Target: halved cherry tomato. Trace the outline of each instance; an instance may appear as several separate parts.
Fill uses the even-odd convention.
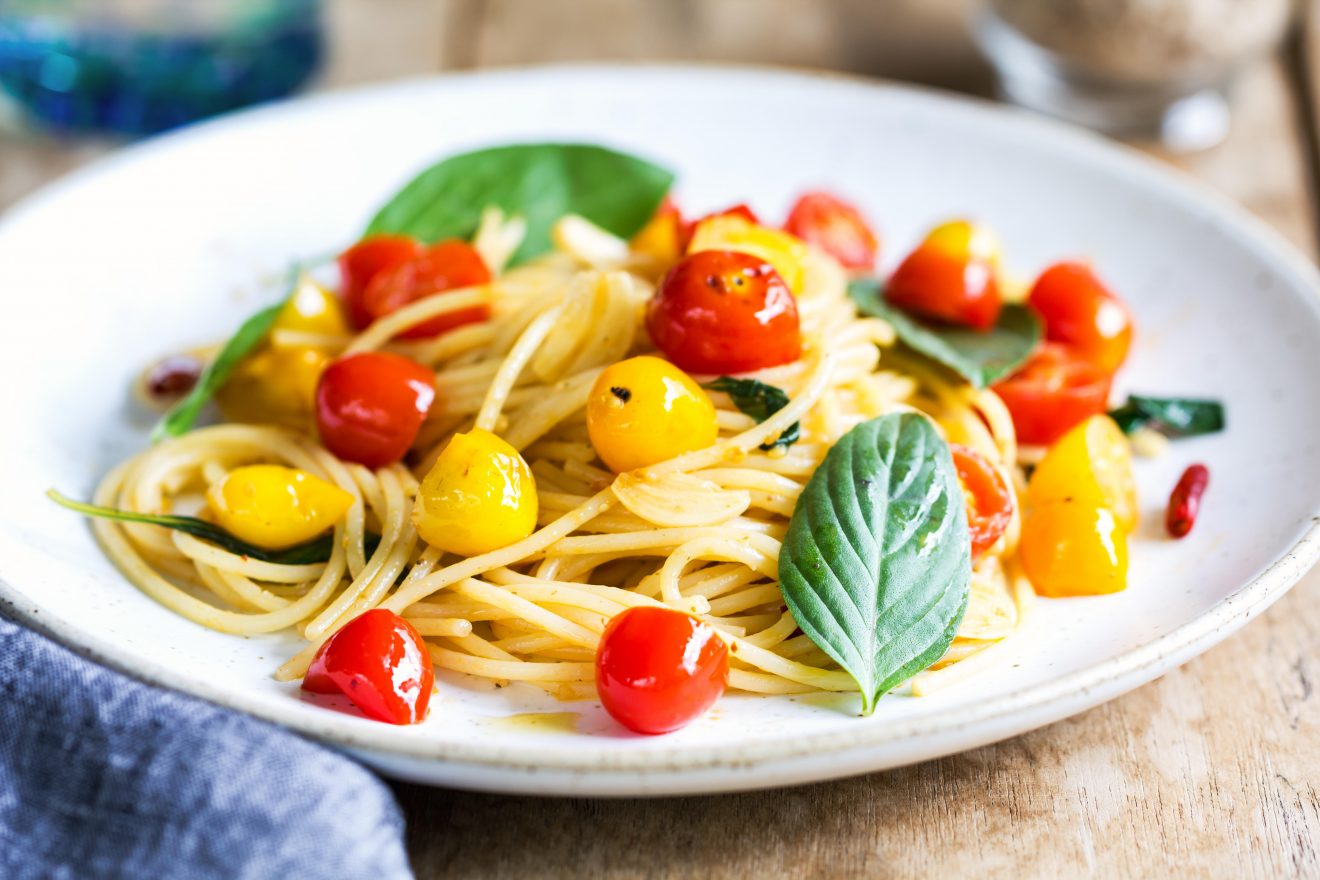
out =
[[[1105,411],[1111,385],[1112,377],[1058,343],[1044,343],[1018,372],[992,387],[1010,411],[1019,441],[1031,444],[1050,444],[1088,417]]]
[[[964,490],[973,558],[979,557],[997,542],[1012,520],[1013,508],[1013,497],[1002,475],[981,455],[971,448],[958,444],[950,444],[954,465]]]
[[[801,333],[796,302],[786,283],[764,259],[735,251],[701,251],[687,256],[668,272],[648,307],[647,327],[653,342],[667,357],[685,371],[697,373],[742,373],[795,361],[801,354]]]
[[[1136,484],[1133,472],[1131,444],[1114,420],[1105,415],[1093,415],[1072,428],[1053,444],[1032,473],[1027,489],[1027,503],[1034,508],[1056,501],[1073,500],[1107,508],[1113,513],[1118,524],[1127,531],[1134,529],[1139,516]]]
[[[1128,567],[1128,535],[1109,509],[1078,500],[1061,500],[1032,509],[1023,522],[1019,553],[1024,570],[1038,594],[1056,598],[1118,592],[1126,588]]]
[[[383,467],[401,459],[411,445],[435,398],[434,374],[424,367],[402,356],[377,351],[343,356],[324,370],[316,391],[316,421],[322,443],[339,458],[374,468]]]
[[[694,219],[680,222],[681,242],[682,250],[686,251],[696,228],[704,221],[719,217],[737,217],[755,225],[762,225],[758,215],[745,203],[738,203],[723,209],[714,211]]]
[[[844,200],[825,192],[808,192],[800,196],[791,209],[784,226],[784,230],[828,253],[848,269],[868,269],[874,266],[879,247],[876,236],[857,208]]]
[[[677,260],[686,248],[690,232],[677,205],[667,194],[657,209],[645,226],[634,236],[630,243],[632,250],[648,255],[665,264],[670,264]]]
[[[996,273],[997,248],[988,230],[966,221],[954,221],[937,227],[899,266],[891,277],[886,289],[886,299],[896,307],[932,318],[987,331],[997,320],[1002,304]]]
[[[425,250],[423,245],[410,237],[398,235],[380,235],[366,238],[349,248],[340,255],[339,262],[342,279],[341,294],[351,323],[358,329],[365,329],[377,316],[368,311],[363,302],[363,295],[371,281],[382,272],[393,269],[420,256]]]
[[[492,277],[479,253],[468,243],[457,240],[447,240],[434,245],[409,261],[379,272],[368,285],[361,298],[361,306],[373,321],[392,313],[415,301],[444,291],[486,284]],[[490,307],[482,305],[436,316],[399,333],[400,338],[429,338],[457,327],[486,320],[490,317]]]
[[[723,694],[728,682],[728,647],[710,625],[673,609],[649,607],[633,607],[615,616],[605,628],[596,656],[596,689],[606,711],[628,729],[645,734],[662,734],[681,728],[706,711]]]
[[[373,719],[399,725],[416,723],[425,719],[434,681],[434,674],[427,646],[415,628],[404,619],[387,609],[374,609],[365,612],[346,624],[323,644],[316,654],[303,680],[302,688],[315,693],[343,693],[366,715]]]
[[[1123,364],[1130,346],[1133,332],[1132,318],[1126,307],[1100,280],[1088,264],[1064,261],[1047,268],[1037,280],[1031,290],[1028,302],[1041,316],[1045,325],[1045,335],[1048,340],[1068,345],[1073,351],[1105,372],[1112,374]]]

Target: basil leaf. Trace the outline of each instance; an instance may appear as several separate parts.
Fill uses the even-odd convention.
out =
[[[727,376],[722,376],[717,379],[705,384],[704,388],[726,393],[741,412],[763,422],[790,402],[788,395],[780,388],[752,379],[743,379]],[[760,444],[759,449],[769,451],[777,447],[788,448],[800,439],[800,422],[794,422],[772,442]]]
[[[477,229],[482,211],[494,205],[509,215],[522,217],[527,223],[526,235],[510,263],[522,263],[552,249],[550,229],[564,214],[577,214],[616,235],[627,239],[639,231],[654,214],[673,181],[672,173],[644,160],[591,144],[512,144],[449,157],[419,174],[385,205],[370,222],[365,234],[399,233],[429,242],[447,238],[469,238]]]
[[[1218,432],[1224,429],[1226,422],[1224,406],[1219,401],[1208,399],[1176,398],[1160,398],[1136,395],[1130,395],[1125,405],[1108,413],[1126,434],[1130,434],[1142,427],[1149,427],[1173,438],[1189,437]]]
[[[266,339],[285,301],[280,302],[260,310],[246,320],[226,343],[215,358],[205,368],[191,391],[181,400],[171,407],[153,429],[151,439],[153,443],[169,437],[178,437],[191,430],[204,407],[227,380],[236,366]]]
[[[1010,304],[1004,306],[994,327],[984,332],[962,327],[924,322],[884,301],[880,280],[872,278],[860,278],[849,283],[848,293],[861,313],[884,319],[893,326],[899,338],[906,346],[954,371],[977,388],[984,388],[1013,373],[1025,362],[1039,344],[1043,332],[1039,320],[1031,310],[1022,305]]]
[[[970,540],[963,496],[947,445],[924,415],[894,412],[857,425],[835,444],[799,496],[779,557],[779,574],[785,601],[803,633],[856,679],[867,715],[882,695],[940,658],[951,644],[968,602],[971,573]]]
[[[155,525],[186,533],[233,553],[265,562],[286,565],[320,564],[329,560],[334,548],[334,532],[328,532],[308,542],[280,550],[268,550],[241,540],[214,524],[196,517],[137,513],[84,503],[66,497],[52,489],[47,492],[47,496],[61,506],[87,516],[116,521]],[[364,541],[364,550],[368,558],[380,543],[380,536],[367,532]]]

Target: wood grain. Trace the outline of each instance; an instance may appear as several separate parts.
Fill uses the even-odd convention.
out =
[[[823,877],[932,875],[1282,877],[1320,876],[1320,658],[1320,571],[1313,571],[1271,610],[1227,642],[1149,686],[1052,727],[968,753],[891,772],[807,787],[722,797],[607,801],[489,796],[398,785],[418,877]],[[990,93],[987,70],[967,37],[965,0],[331,0],[332,59],[321,88],[446,69],[589,59],[695,59],[787,64],[891,77]],[[1243,204],[1312,256],[1316,254],[1316,95],[1320,93],[1320,24],[1311,15],[1289,54],[1251,70],[1238,89],[1234,130],[1226,144],[1199,156],[1165,159]],[[100,145],[61,147],[10,138],[0,141],[0,207],[104,150]]]

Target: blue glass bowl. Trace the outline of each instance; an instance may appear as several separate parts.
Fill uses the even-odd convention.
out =
[[[320,0],[228,0],[219,4],[197,0],[155,0],[130,3],[45,0],[0,0],[0,87],[33,127],[62,135],[95,132],[136,136],[159,132],[232,109],[285,96],[306,82],[319,66],[324,51]]]

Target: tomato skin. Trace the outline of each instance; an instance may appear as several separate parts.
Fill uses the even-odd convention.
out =
[[[409,237],[398,235],[380,235],[366,238],[347,249],[339,257],[342,285],[341,293],[350,322],[358,330],[364,329],[377,317],[366,308],[363,297],[368,286],[378,274],[393,269],[418,257],[424,252],[424,245]]]
[[[650,220],[633,238],[630,243],[632,250],[648,255],[666,265],[672,265],[686,249],[691,230],[682,218],[681,211],[670,195],[666,195]]]
[[[1055,441],[1033,471],[1028,484],[1025,502],[1032,507],[1043,507],[1052,502],[1068,500],[1091,504],[1110,510],[1119,526],[1130,533],[1139,520],[1138,494],[1132,464],[1131,444],[1118,425],[1108,415],[1093,415],[1084,420]]]
[[[430,370],[402,356],[378,352],[366,352],[340,358],[326,368],[317,387],[315,407],[317,426],[322,443],[339,458],[375,469],[391,464],[401,459],[412,444],[435,398],[434,375]]]
[[[852,204],[826,192],[815,191],[802,194],[793,205],[783,227],[785,231],[825,251],[849,269],[871,269],[878,257],[879,245],[876,235],[858,209]]]
[[[1105,412],[1113,378],[1058,343],[1044,343],[1018,372],[992,387],[1011,413],[1019,442],[1032,444],[1051,444],[1088,417]]]
[[[596,687],[602,703],[608,713],[627,728],[642,734],[662,734],[681,728],[706,711],[726,689],[728,678],[728,647],[713,628],[695,618],[672,609],[646,606],[630,608],[612,618],[604,631],[596,659]]]
[[[1055,501],[1033,509],[1024,519],[1018,552],[1025,572],[1037,594],[1053,598],[1114,593],[1126,589],[1128,568],[1128,533],[1118,524],[1111,510],[1076,500]]]
[[[324,643],[316,654],[303,680],[302,688],[314,693],[343,693],[368,717],[388,723],[401,725],[417,723],[425,719],[434,682],[434,674],[427,646],[413,626],[390,610],[378,608],[365,612],[347,623]]]
[[[686,252],[696,227],[704,221],[718,217],[737,217],[755,225],[762,225],[758,215],[745,203],[737,203],[726,208],[711,212],[691,220],[683,220],[675,205],[674,210],[679,221],[681,250]]]
[[[418,300],[443,291],[476,286],[489,283],[491,275],[479,253],[468,243],[457,240],[447,240],[427,248],[414,258],[378,273],[367,286],[361,297],[362,308],[374,321]],[[430,338],[457,327],[486,320],[490,317],[490,306],[482,305],[440,315],[413,326],[398,334],[399,338],[412,339]]]
[[[983,331],[988,330],[996,324],[1002,304],[993,265],[985,260],[961,256],[924,243],[911,253],[893,273],[886,288],[886,299],[896,307],[934,319],[967,326]]]
[[[969,447],[958,444],[950,444],[950,449],[959,480],[963,485],[970,533],[973,559],[982,555],[998,541],[1012,520],[1014,505],[1013,495],[1003,477],[983,456]]]
[[[689,373],[742,373],[792,362],[801,355],[801,335],[796,300],[780,275],[764,259],[733,251],[701,251],[685,257],[668,272],[648,306],[647,327],[653,342],[675,364]]]
[[[1044,322],[1046,339],[1064,344],[1103,371],[1112,374],[1117,371],[1127,357],[1133,334],[1133,322],[1129,310],[1103,283],[1087,264],[1076,262],[1062,262],[1047,268],[1033,285],[1027,303],[1040,314]]]

